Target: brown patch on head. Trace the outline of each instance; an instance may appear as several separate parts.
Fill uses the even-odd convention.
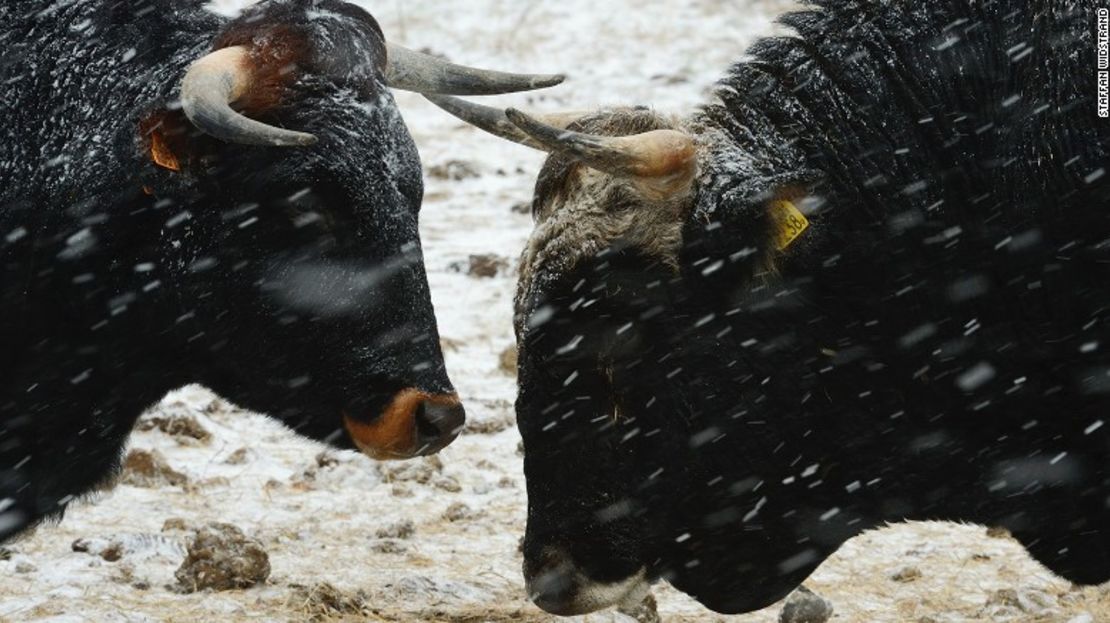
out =
[[[262,28],[249,20],[234,24],[214,42],[213,51],[229,47],[242,46],[247,49],[246,68],[251,78],[250,88],[233,104],[237,109],[249,116],[256,115],[279,106],[288,87],[297,79],[301,68],[310,55],[310,43],[304,31],[284,24],[273,25]]]
[[[354,88],[366,97],[376,92],[378,79],[382,77],[388,62],[384,36],[376,20],[362,8],[343,2],[331,2],[286,2],[262,3],[249,8],[214,40],[211,51],[240,46],[246,50],[245,67],[251,77],[252,87],[234,106],[246,116],[253,116],[279,107],[291,93],[289,89],[303,74],[325,78],[334,83]]]

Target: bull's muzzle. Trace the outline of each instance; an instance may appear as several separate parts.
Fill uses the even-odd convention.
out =
[[[636,606],[651,590],[643,568],[624,578],[607,582],[593,580],[576,567],[569,553],[560,548],[545,547],[538,561],[532,562],[526,557],[524,564],[524,572],[529,598],[544,611],[559,616],[574,616],[586,614],[614,606]]]
[[[432,394],[410,388],[400,391],[387,406],[380,416],[368,422],[364,422],[344,414],[345,427],[359,449],[370,457],[381,460],[398,460],[434,454],[448,445],[457,437],[465,423],[465,412],[457,396],[453,394]]]

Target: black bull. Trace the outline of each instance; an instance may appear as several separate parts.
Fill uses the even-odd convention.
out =
[[[0,282],[0,541],[47,515],[59,514],[69,501],[113,476],[125,439],[142,410],[173,388],[199,381],[239,404],[271,414],[304,435],[381,458],[401,458],[434,452],[454,439],[465,417],[444,368],[416,225],[423,192],[419,156],[387,87],[467,92],[503,92],[547,85],[560,79],[496,74],[451,65],[389,46],[371,15],[337,0],[264,1],[231,23],[205,11],[198,0],[41,1],[4,3],[0,10]],[[206,72],[185,69],[214,50]]]
[[[1110,581],[1110,122],[1096,118],[1094,12],[1085,2],[831,2],[785,19],[800,36],[765,41],[721,84],[719,102],[678,121],[638,108],[602,112],[566,125],[437,98],[442,106],[501,136],[552,152],[536,187],[537,229],[525,257],[517,303],[520,358],[519,426],[523,435],[529,504],[524,567],[534,601],[554,613],[582,613],[636,597],[646,581],[662,577],[720,612],[742,612],[764,607],[790,592],[847,539],[869,528],[907,519],[944,519],[1004,526],[1046,567],[1072,581],[1089,584]]]

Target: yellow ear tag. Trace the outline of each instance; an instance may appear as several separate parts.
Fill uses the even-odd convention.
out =
[[[786,249],[810,227],[810,223],[804,214],[790,200],[775,200],[771,206],[770,214],[776,225],[776,249],[782,251]]]

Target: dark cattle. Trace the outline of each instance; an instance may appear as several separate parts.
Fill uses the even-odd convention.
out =
[[[641,109],[613,109],[575,120],[537,118],[436,98],[447,109],[502,136],[550,151],[535,192],[536,229],[525,253],[517,301],[520,366],[519,424],[524,440],[529,499],[524,568],[534,600],[545,609],[564,614],[603,608],[637,592],[645,579],[664,578],[717,611],[742,612],[767,606],[793,589],[848,538],[887,521],[945,519],[1004,526],[1045,566],[1071,581],[1089,584],[1110,580],[1110,123],[1096,118],[1094,10],[1088,1],[904,1],[825,2],[783,18],[798,36],[765,40],[720,84],[717,102],[679,119]]]
[[[554,84],[560,77],[513,76],[458,67],[386,44],[375,19],[357,7],[333,0],[265,1],[230,23],[204,11],[196,0],[41,1],[4,3],[0,12],[0,294],[0,540],[11,535],[110,477],[118,464],[122,445],[139,413],[173,387],[200,381],[243,406],[272,414],[304,435],[386,459],[433,453],[453,440],[465,416],[445,371],[416,229],[423,186],[419,158],[387,85],[428,92],[480,93],[513,91]]]

